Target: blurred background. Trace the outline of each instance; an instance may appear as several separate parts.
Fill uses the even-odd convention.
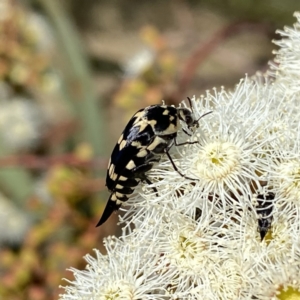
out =
[[[266,0],[262,1],[244,0],[203,1],[189,0],[142,1],[108,0],[19,0],[0,0],[0,298],[8,300],[22,299],[41,300],[57,299],[63,277],[73,279],[65,269],[69,267],[84,268],[85,262],[81,257],[96,247],[104,253],[102,238],[111,234],[119,234],[116,213],[102,227],[95,228],[109,195],[105,187],[105,171],[110,153],[124,126],[135,111],[147,105],[159,104],[163,98],[167,104],[177,104],[188,96],[199,96],[210,88],[224,86],[229,90],[247,73],[251,76],[257,71],[266,72],[275,46],[270,42],[276,38],[275,30],[294,23],[293,12],[300,9],[299,0]]]

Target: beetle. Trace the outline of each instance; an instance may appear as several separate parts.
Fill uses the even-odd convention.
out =
[[[256,209],[257,209],[257,214],[259,215],[258,222],[258,227],[257,229],[260,234],[261,240],[262,242],[271,226],[273,218],[272,212],[273,210],[274,204],[273,202],[275,198],[275,194],[270,192],[269,193],[265,195],[259,194],[257,197],[258,205]]]
[[[135,187],[142,181],[151,184],[147,176],[147,172],[151,170],[153,166],[159,162],[162,156],[166,154],[170,161],[173,167],[181,176],[191,180],[195,180],[182,174],[177,168],[170,155],[169,151],[173,145],[179,146],[198,142],[187,142],[178,144],[176,140],[178,131],[181,127],[180,121],[184,122],[191,132],[195,127],[199,127],[199,119],[211,112],[209,112],[196,119],[193,112],[192,100],[188,98],[189,103],[191,108],[183,107],[176,107],[164,104],[160,105],[152,105],[141,109],[135,113],[126,126],[112,152],[107,171],[106,181],[106,185],[111,194],[103,213],[96,227],[100,226],[108,219],[112,212],[119,209],[123,202],[127,201],[129,197],[134,191]],[[184,128],[182,129],[187,135],[192,136]]]

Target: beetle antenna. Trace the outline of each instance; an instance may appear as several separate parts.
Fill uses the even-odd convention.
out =
[[[200,116],[196,122],[199,122],[200,119],[205,116],[213,112],[214,111],[210,111]]]
[[[192,112],[194,112],[191,98],[189,97],[187,97],[189,103],[190,109],[191,107]]]
[[[194,113],[194,111],[192,101],[190,97],[187,97],[189,104],[190,107],[193,113]],[[200,116],[196,122],[198,123],[201,118],[213,112],[214,111],[210,111]]]

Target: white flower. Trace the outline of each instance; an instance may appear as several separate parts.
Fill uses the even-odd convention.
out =
[[[295,84],[296,81],[299,81],[300,67],[300,13],[298,12],[294,14],[297,19],[297,23],[294,24],[294,28],[289,27],[285,27],[284,30],[280,30],[276,31],[283,37],[280,41],[274,41],[280,48],[279,50],[274,52],[276,55],[275,61],[278,65],[272,65],[273,70],[274,70],[277,83],[283,89],[290,93],[300,92],[300,88],[299,84]]]
[[[136,77],[146,70],[148,68],[149,68],[155,57],[155,53],[148,48],[145,48],[139,52],[127,62],[124,66],[124,70],[125,76],[130,78],[135,77]]]
[[[127,211],[121,221],[123,228],[122,243],[117,241],[114,247],[108,246],[108,256],[98,256],[98,262],[88,257],[90,266],[87,272],[74,270],[75,278],[74,286],[66,288],[68,295],[64,299],[101,299],[102,294],[108,299],[127,299],[128,295],[141,299],[262,299],[299,299],[300,295],[300,147],[300,90],[299,86],[300,70],[300,14],[295,14],[299,22],[292,28],[280,33],[287,38],[278,43],[281,48],[277,53],[276,61],[280,64],[275,69],[275,77],[270,79],[259,76],[242,79],[233,92],[212,90],[198,100],[193,99],[193,107],[196,118],[211,110],[211,114],[204,117],[190,137],[180,131],[178,135],[178,142],[188,141],[199,142],[171,148],[171,155],[178,168],[186,177],[181,176],[166,157],[148,174],[152,184],[139,186],[124,207]],[[96,268],[101,263],[102,269]]]
[[[287,261],[283,264],[271,264],[265,260],[260,260],[257,264],[257,272],[258,276],[256,284],[253,288],[254,299],[269,300],[278,300],[282,299],[289,300],[296,300],[300,298],[300,283],[299,276],[300,270],[299,261],[296,263]]]
[[[37,104],[30,100],[21,98],[17,98],[1,102],[0,119],[0,133],[5,143],[10,149],[14,151],[18,151],[26,149],[31,148],[38,142],[38,140],[42,135],[44,129],[44,125],[43,118],[41,110]]]
[[[156,275],[159,270],[157,266],[159,259],[157,255],[146,254],[142,247],[138,247],[133,245],[128,238],[125,243],[115,238],[107,238],[106,243],[107,255],[103,255],[95,248],[96,258],[88,254],[85,258],[88,264],[85,271],[75,270],[74,268],[70,269],[74,274],[75,278],[74,282],[67,281],[73,285],[65,287],[65,294],[60,295],[61,299],[103,300],[112,299],[128,300],[139,299],[166,299],[165,294],[165,277]]]
[[[261,181],[267,181],[270,166],[265,162],[270,150],[267,146],[270,142],[274,142],[277,136],[271,136],[269,125],[265,124],[263,136],[261,132],[261,124],[265,122],[270,112],[274,98],[266,86],[262,86],[255,81],[247,80],[241,82],[234,93],[227,93],[223,90],[212,95],[208,93],[206,97],[192,103],[198,116],[212,109],[212,113],[200,120],[200,126],[189,140],[199,142],[179,147],[173,147],[171,155],[174,162],[185,175],[195,180],[184,180],[181,176],[172,166],[167,158],[160,162],[158,167],[149,172],[149,177],[153,184],[145,187],[152,198],[144,196],[148,194],[143,191],[143,197],[147,198],[147,206],[161,206],[166,207],[170,205],[190,216],[197,206],[203,208],[203,205],[222,203],[221,209],[232,205],[237,201],[244,201],[247,206],[252,205],[249,199],[255,189],[259,191],[261,187]],[[128,202],[133,218],[135,218],[136,206],[145,206],[145,202],[138,195],[131,198]],[[178,140],[181,141],[188,136],[180,132]],[[156,198],[152,187],[158,190]],[[263,95],[265,102],[260,101]]]
[[[237,228],[240,227],[234,221],[226,218],[222,215],[215,212],[210,214],[199,213],[192,218],[184,215],[174,210],[165,211],[164,217],[158,225],[154,227],[150,223],[148,228],[145,226],[138,227],[133,234],[137,242],[142,238],[148,252],[153,252],[160,256],[159,267],[168,280],[168,289],[171,299],[203,299],[215,299],[216,295],[221,299],[227,299],[228,294],[232,295],[232,299],[247,291],[246,286],[250,280],[246,280],[251,274],[248,273],[249,266],[246,264],[239,264],[235,259],[239,257],[238,252],[240,242]],[[147,216],[143,223],[149,224]]]
[[[13,3],[11,1],[7,0],[2,0],[0,3],[0,10],[1,12],[0,21],[4,21],[10,18],[13,13]]]
[[[23,239],[26,233],[30,227],[30,218],[21,211],[8,199],[4,195],[0,194],[0,246],[4,244],[19,244]]]
[[[278,211],[292,224],[288,225],[291,230],[295,224],[297,226],[299,220],[300,198],[300,151],[299,142],[300,132],[298,127],[297,139],[286,139],[286,143],[279,148],[275,149],[270,156],[269,160],[269,165],[272,167],[269,176],[269,186],[271,186],[273,191],[276,195],[277,199],[275,205]]]

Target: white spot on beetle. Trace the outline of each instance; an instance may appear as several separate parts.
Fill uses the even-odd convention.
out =
[[[148,151],[144,149],[140,151],[139,151],[136,156],[139,157],[145,157],[148,153]]]
[[[128,164],[126,165],[126,169],[131,170],[136,167],[136,166],[133,160],[130,160]]]
[[[157,121],[155,120],[150,120],[149,122],[148,120],[148,125],[149,123],[151,127],[154,127],[157,123]]]
[[[109,177],[114,181],[117,179],[118,175],[119,174],[114,173]]]
[[[143,111],[145,110],[141,111],[137,113],[133,116],[133,118],[137,118],[136,119],[133,124],[134,125],[141,121],[142,117],[145,115],[145,111]]]
[[[114,172],[115,166],[114,164],[110,164],[110,166],[108,172],[108,173],[111,178]]]
[[[120,144],[123,140],[123,134],[121,134],[120,138],[119,136],[118,144]]]
[[[162,144],[166,144],[166,141],[163,139],[157,136],[153,141],[147,148],[147,150],[152,151],[159,145]]]
[[[125,196],[121,193],[117,192],[115,192],[115,194],[117,198],[121,198]]]
[[[122,140],[122,141],[119,146],[119,150],[122,150],[126,145],[126,140]]]
[[[138,141],[133,141],[131,144],[132,146],[138,148],[138,149],[142,147],[141,143]]]
[[[148,126],[149,122],[142,122],[139,129],[139,133],[143,132],[146,128]]]

